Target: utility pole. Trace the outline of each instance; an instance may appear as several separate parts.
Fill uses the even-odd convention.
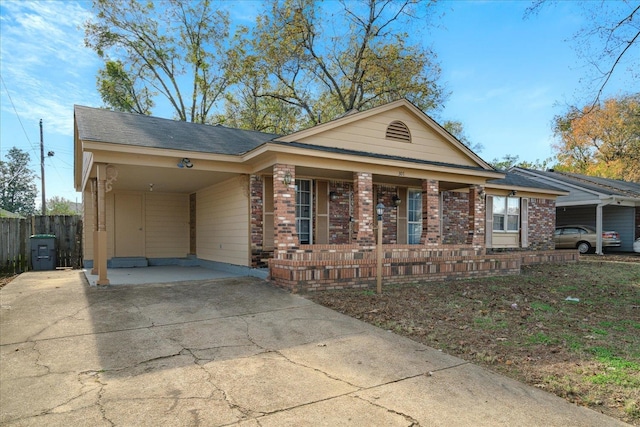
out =
[[[42,205],[42,215],[46,215],[46,207],[45,186],[45,168],[44,159],[45,159],[44,155],[43,132],[43,122],[41,118],[39,122],[40,128],[40,140],[41,162],[41,183]]]

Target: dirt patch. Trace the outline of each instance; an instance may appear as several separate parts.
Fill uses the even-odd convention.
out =
[[[385,287],[382,296],[369,291],[353,290],[318,292],[307,297],[325,306],[483,366],[558,395],[574,403],[585,406],[640,427],[640,256],[618,258],[594,256],[580,257],[586,261],[569,265],[546,265],[526,268],[520,276],[514,276],[469,280],[415,283],[410,285]]]
[[[18,275],[8,275],[4,276],[0,276],[0,289],[2,288],[13,280]]]

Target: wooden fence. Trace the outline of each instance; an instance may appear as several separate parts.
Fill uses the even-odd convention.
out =
[[[74,215],[58,215],[56,216],[34,216],[26,219],[16,218],[0,218],[0,274],[20,273],[32,269],[30,236],[40,234],[56,235],[56,267],[82,268],[82,220],[80,216]]]

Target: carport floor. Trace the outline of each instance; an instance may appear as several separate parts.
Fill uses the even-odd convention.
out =
[[[239,277],[237,274],[195,266],[151,266],[147,267],[121,268],[111,268],[107,269],[107,275],[110,285],[116,285],[162,283],[169,283],[185,281],[210,280]],[[84,273],[90,285],[95,286],[98,278],[98,275],[92,275],[90,269],[83,269]]]

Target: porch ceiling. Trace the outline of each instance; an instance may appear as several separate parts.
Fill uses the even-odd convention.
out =
[[[234,173],[182,168],[170,168],[114,164],[118,172],[117,180],[112,184],[114,190],[127,191],[150,191],[150,184],[153,184],[153,191],[177,193],[191,193],[206,187],[226,180],[236,175]]]

